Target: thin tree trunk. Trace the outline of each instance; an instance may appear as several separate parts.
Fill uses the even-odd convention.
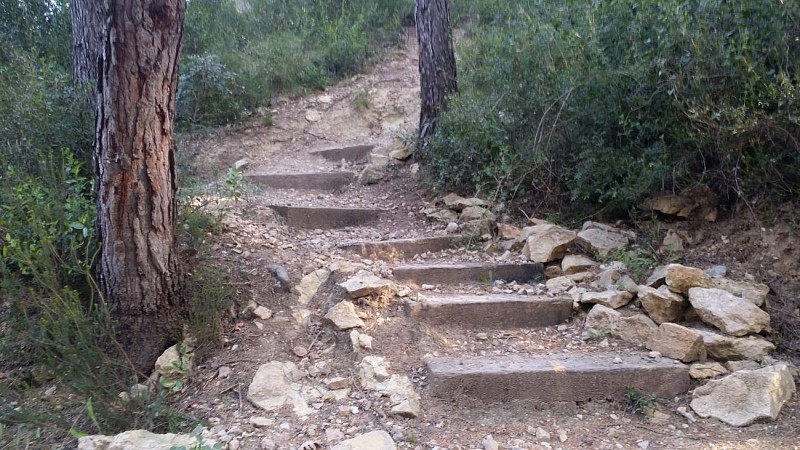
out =
[[[100,74],[95,161],[97,180],[97,206],[99,235],[102,243],[98,266],[99,284],[119,324],[118,336],[135,366],[142,371],[150,371],[155,360],[175,335],[174,322],[184,311],[183,278],[178,253],[176,227],[177,223],[175,149],[173,129],[178,78],[178,64],[182,41],[185,0],[107,0],[109,19]]]
[[[415,17],[419,50],[419,66],[421,89],[421,104],[418,145],[422,148],[427,144],[435,130],[440,113],[447,108],[447,96],[457,93],[456,66],[452,38],[449,8],[447,0],[416,0],[415,9]]]
[[[105,2],[101,0],[72,0],[70,6],[72,25],[72,46],[73,54],[72,65],[73,85],[77,88],[83,90],[90,106],[94,111],[97,93],[98,69],[103,48],[104,36],[106,25],[106,11]]]

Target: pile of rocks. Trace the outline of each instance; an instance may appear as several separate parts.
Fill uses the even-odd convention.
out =
[[[514,239],[503,240],[503,235],[514,236],[507,225],[503,226],[500,245],[509,248],[522,245],[521,251],[527,259],[545,264],[546,288],[551,295],[572,295],[575,309],[581,313],[588,308],[584,324],[584,338],[589,339],[610,336],[648,349],[652,358],[668,357],[692,364],[690,374],[697,379],[712,378],[731,374],[721,379],[712,381],[694,391],[691,406],[702,417],[715,417],[731,425],[742,426],[763,418],[775,419],[783,405],[795,392],[792,366],[778,362],[769,355],[776,345],[759,334],[770,331],[770,316],[762,309],[770,288],[760,283],[724,278],[724,267],[718,266],[707,270],[675,264],[656,268],[644,284],[637,284],[626,272],[624,264],[617,262],[603,265],[584,255],[567,253],[581,248],[587,253],[606,257],[626,248],[636,238],[633,233],[590,221],[578,232],[545,222],[521,229]]]

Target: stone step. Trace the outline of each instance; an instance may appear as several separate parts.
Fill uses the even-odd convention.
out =
[[[310,153],[321,157],[329,161],[340,161],[343,159],[349,162],[358,162],[366,160],[371,151],[374,147],[374,145],[356,145],[354,146],[350,146],[314,151]]]
[[[367,258],[391,261],[397,259],[410,258],[417,254],[421,254],[427,252],[437,252],[452,247],[457,246],[462,238],[458,235],[453,236],[448,236],[430,237],[411,239],[401,239],[381,241],[364,241],[341,244],[340,248],[357,253],[362,256]]]
[[[438,264],[430,265],[406,264],[393,266],[394,277],[396,281],[409,283],[438,285],[445,284],[455,284],[471,282],[491,282],[498,280],[524,282],[544,279],[543,266],[539,263],[504,264],[482,263],[467,263],[463,264]]]
[[[340,208],[308,207],[276,206],[269,206],[280,215],[285,218],[288,226],[299,229],[332,229],[363,226],[377,221],[382,213],[388,212],[388,210],[378,209]]]
[[[434,325],[447,324],[473,328],[504,328],[553,326],[564,322],[572,316],[572,299],[568,297],[555,297],[495,294],[489,295],[432,295],[424,294],[416,301],[407,301],[407,311],[412,318]]]
[[[250,182],[260,184],[269,188],[278,189],[319,190],[337,190],[352,183],[356,177],[354,173],[350,172],[322,172],[318,173],[290,174],[249,174],[245,176]]]
[[[692,387],[687,365],[665,358],[658,361],[650,359],[645,355],[620,357],[621,362],[614,363],[615,354],[592,355],[532,356],[515,355],[507,356],[462,358],[432,358],[427,360],[431,392],[434,396],[442,398],[454,398],[462,396],[488,402],[508,402],[519,399],[546,402],[570,402],[611,399],[621,401],[628,390],[635,389],[643,394],[669,398],[685,393]]]

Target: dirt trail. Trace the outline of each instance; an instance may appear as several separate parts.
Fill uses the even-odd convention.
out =
[[[400,448],[421,449],[493,448],[482,442],[488,434],[503,448],[540,449],[689,448],[693,449],[796,448],[800,409],[796,400],[786,406],[779,421],[736,430],[709,419],[689,423],[675,409],[688,404],[687,397],[663,400],[665,415],[654,421],[628,410],[619,400],[547,405],[519,401],[501,405],[437,400],[428,394],[423,358],[432,355],[548,354],[595,351],[600,344],[582,341],[579,323],[539,329],[465,330],[456,327],[419,325],[409,318],[399,300],[358,306],[365,325],[362,330],[374,338],[373,348],[353,352],[348,331],[337,331],[322,319],[330,307],[340,299],[343,291],[334,284],[347,279],[347,273],[363,267],[390,279],[394,262],[360,256],[339,247],[346,242],[444,236],[446,223],[429,221],[422,212],[436,197],[418,186],[412,165],[398,161],[387,167],[383,181],[366,187],[356,182],[334,191],[258,188],[235,204],[224,219],[224,232],[212,242],[215,264],[221,269],[245,274],[235,312],[240,312],[251,300],[273,311],[268,320],[241,316],[225,334],[226,345],[197,368],[178,405],[212,424],[211,437],[248,449],[268,448],[293,449],[312,441],[327,449],[343,439],[373,430],[387,430]],[[272,126],[257,117],[244,125],[188,141],[194,171],[210,182],[243,157],[250,161],[248,174],[309,174],[327,172],[349,172],[357,175],[369,161],[327,161],[311,152],[354,145],[374,145],[374,162],[386,161],[417,124],[419,91],[415,43],[410,38],[406,49],[393,52],[373,70],[308,97],[281,101],[272,111]],[[297,377],[311,384],[331,375],[349,379],[350,394],[342,399],[318,398],[307,403],[311,413],[301,419],[288,406],[271,413],[259,409],[247,400],[248,387],[260,365],[272,361],[293,361],[302,371]],[[356,366],[366,354],[387,357],[393,373],[408,375],[423,398],[420,417],[408,418],[389,415],[387,401],[358,385]],[[273,206],[375,208],[387,210],[369,225],[335,229],[290,227]],[[316,269],[337,268],[310,303],[299,305],[296,294],[285,292],[266,266],[275,262],[286,267],[294,283]],[[476,240],[458,248],[404,257],[412,262],[522,262],[520,256],[484,251]],[[484,282],[432,287],[435,291],[454,293],[489,293],[498,285]],[[625,354],[638,350],[614,341],[610,349]],[[220,366],[232,369],[230,375],[219,377]],[[265,424],[253,424],[252,417],[265,417]]]

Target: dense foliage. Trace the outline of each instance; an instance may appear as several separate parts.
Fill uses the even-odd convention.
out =
[[[644,197],[664,191],[678,191],[700,183],[710,185],[724,200],[797,197],[800,192],[800,98],[800,3],[752,0],[733,2],[721,0],[609,1],[479,0],[456,5],[459,21],[473,24],[458,48],[461,95],[442,119],[437,138],[423,154],[437,185],[488,191],[504,199],[516,197],[540,206],[558,207],[571,214],[623,214],[632,210]]]
[[[401,19],[412,10],[413,1],[409,0],[250,0],[237,3],[250,6],[246,11],[240,11],[235,1],[193,0],[187,6],[184,53],[179,96],[179,119],[184,123],[222,124],[238,120],[256,108],[264,106],[276,95],[300,93],[319,88],[360,71],[386,46],[401,42]]]

